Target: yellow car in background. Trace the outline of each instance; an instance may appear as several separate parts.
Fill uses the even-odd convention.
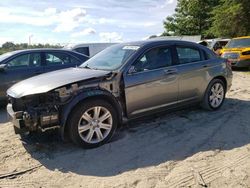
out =
[[[233,68],[234,67],[246,67],[250,68],[250,36],[245,36],[247,37],[241,37],[235,38],[229,41],[227,45],[221,51],[221,56],[229,60]]]

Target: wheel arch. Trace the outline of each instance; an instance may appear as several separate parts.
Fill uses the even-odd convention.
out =
[[[225,77],[221,76],[215,76],[217,77],[213,77],[208,84],[208,85],[203,96],[201,103],[201,107],[203,107],[205,109],[210,111],[219,109],[222,105],[224,101],[227,87],[227,82]],[[210,90],[213,85],[210,85],[216,83],[216,80],[224,83],[225,87],[224,90],[225,90],[222,103],[217,107],[212,107],[211,104],[210,105],[208,101]]]
[[[200,100],[204,100],[203,99],[210,84],[213,80],[218,79],[222,81],[225,85],[225,91],[227,91],[228,87],[226,78],[222,75],[218,75],[214,76],[213,77],[211,76],[209,80],[207,82],[203,89],[204,89],[202,92],[202,94]]]
[[[60,121],[61,127],[61,136],[63,140],[66,140],[68,138],[67,123],[68,120],[71,113],[79,104],[84,103],[84,101],[91,100],[96,100],[96,99],[100,100],[108,101],[115,109],[118,113],[118,118],[119,124],[122,123],[122,114],[123,114],[121,105],[113,95],[107,91],[103,90],[90,90],[79,94],[72,99],[67,105],[65,105],[61,111],[61,123]]]
[[[225,91],[227,91],[227,86],[228,88],[227,83],[227,81],[225,77],[221,75],[219,76],[217,76],[213,78],[210,82],[215,79],[217,79],[222,80],[225,85]]]

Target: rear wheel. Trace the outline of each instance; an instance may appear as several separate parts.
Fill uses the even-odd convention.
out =
[[[106,143],[113,135],[116,129],[118,123],[117,114],[115,110],[112,105],[102,100],[89,100],[78,105],[72,112],[68,122],[69,124],[70,137],[74,143],[79,145],[85,148],[92,148],[97,147]]]
[[[222,105],[223,103],[225,98],[226,90],[225,83],[221,80],[219,79],[215,79],[211,81],[207,89],[202,102],[202,107],[208,110],[215,110],[219,109]]]

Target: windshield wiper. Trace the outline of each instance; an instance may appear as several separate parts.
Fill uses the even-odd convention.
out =
[[[82,67],[79,68],[84,68],[94,70],[99,70],[96,68],[88,66],[90,65],[86,65]]]

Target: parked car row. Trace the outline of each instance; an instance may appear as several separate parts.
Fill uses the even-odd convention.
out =
[[[207,47],[214,51],[217,54],[231,62],[232,67],[246,68],[250,68],[250,36],[244,36],[246,37],[241,37],[230,39],[217,39],[205,40],[198,42],[198,43]]]
[[[219,57],[209,49],[196,43],[181,41],[149,40],[145,41],[117,44],[107,48],[77,67],[60,70],[39,75],[20,82],[11,87],[7,92],[9,102],[7,108],[8,113],[13,121],[14,128],[16,133],[29,132],[42,130],[42,132],[53,129],[59,129],[63,138],[68,137],[76,144],[86,148],[92,148],[105,144],[111,139],[119,125],[130,120],[153,113],[168,109],[174,109],[180,107],[199,104],[204,108],[210,110],[218,110],[224,102],[226,92],[230,89],[232,81],[232,72],[227,60]],[[40,52],[41,61],[38,54],[28,58],[20,66],[34,66],[42,64],[46,66],[55,61],[63,65],[61,56],[45,55],[49,52]],[[80,58],[77,52],[72,54],[66,64],[71,63],[72,59]],[[9,64],[6,69],[4,74],[8,73]]]
[[[221,51],[221,56],[224,58],[228,59],[233,67],[246,67],[250,68],[250,36],[246,37],[243,37],[235,38],[229,41],[229,42]]]
[[[220,54],[220,50],[224,48],[230,40],[230,39],[219,38],[217,39],[208,39],[197,42],[202,45],[207,47],[212,50],[217,54]]]
[[[0,55],[0,102],[4,102],[7,98],[6,97],[6,93],[7,89],[17,82],[30,77],[44,73],[57,70],[71,67],[75,67],[80,65],[88,59],[90,59],[87,56],[73,51],[61,49],[34,49],[30,50],[24,50],[11,52]]]

